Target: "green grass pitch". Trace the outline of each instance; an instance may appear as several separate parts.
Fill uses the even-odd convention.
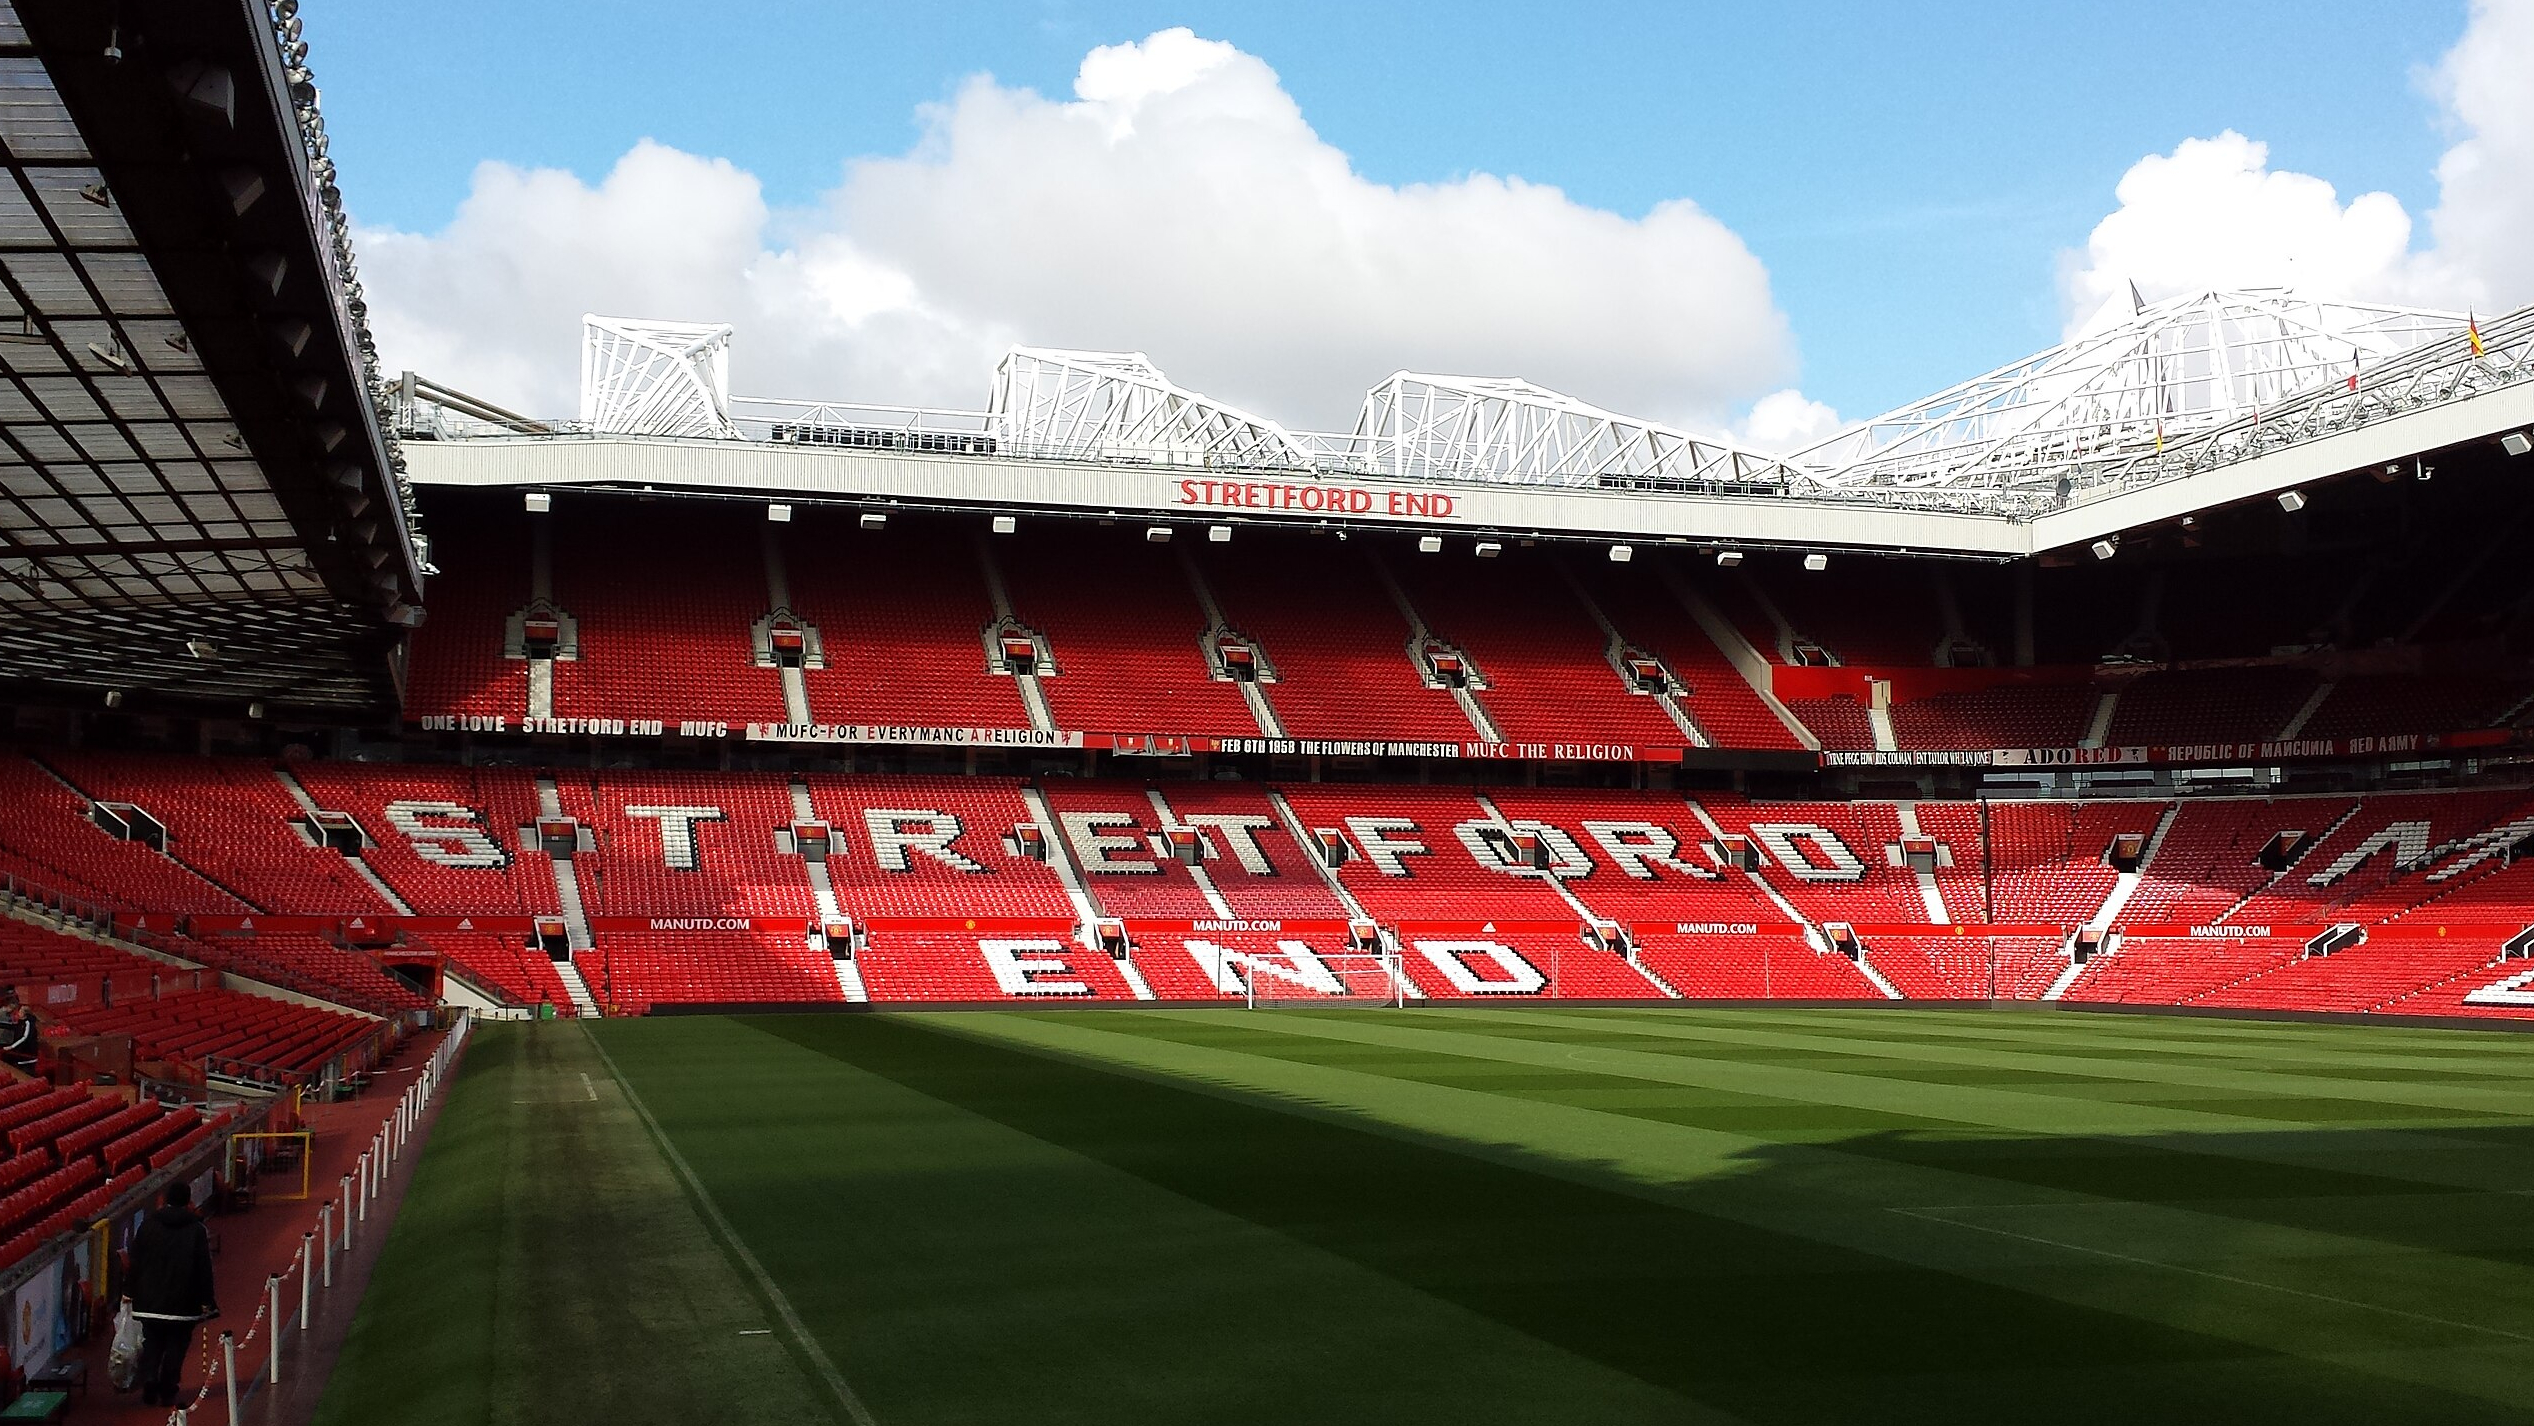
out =
[[[318,1417],[326,1426],[414,1422],[1290,1423],[2479,1422],[2534,1421],[2534,1040],[2502,1034],[2054,1012],[1502,1010],[886,1014],[489,1026],[467,1055]]]

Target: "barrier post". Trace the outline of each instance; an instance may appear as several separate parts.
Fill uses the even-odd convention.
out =
[[[312,1231],[303,1234],[303,1243],[299,1260],[301,1275],[299,1318],[300,1329],[304,1334],[309,1327],[312,1279],[314,1275],[309,1270],[312,1265],[312,1251],[316,1234]]]
[[[328,1200],[321,1213],[320,1231],[323,1286],[330,1290],[332,1286],[332,1260],[335,1248],[335,1240],[333,1230],[333,1203]]]
[[[273,1274],[268,1277],[267,1316],[273,1324],[274,1334],[268,1348],[268,1382],[277,1386],[281,1379],[281,1355],[282,1317],[280,1309],[280,1274]]]
[[[233,1333],[223,1330],[219,1340],[222,1353],[228,1411],[227,1420],[230,1426],[237,1426],[239,1419],[238,1386],[235,1369],[235,1341]]]

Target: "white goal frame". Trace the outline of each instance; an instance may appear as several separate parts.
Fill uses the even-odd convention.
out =
[[[1338,995],[1312,991],[1271,971],[1264,974],[1247,964],[1233,963],[1245,990],[1245,1003],[1249,1009],[1355,1005],[1403,1008],[1412,991],[1398,949],[1386,947],[1378,951],[1315,952],[1316,959],[1351,992]]]

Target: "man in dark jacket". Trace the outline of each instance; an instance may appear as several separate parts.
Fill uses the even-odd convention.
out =
[[[25,1009],[12,989],[0,1001],[0,1061],[19,1069],[32,1071],[37,1063],[37,1047],[39,1028],[32,1014]]]
[[[218,1313],[208,1232],[191,1208],[191,1186],[181,1181],[168,1186],[163,1207],[149,1214],[130,1240],[128,1296],[144,1334],[137,1372],[145,1406],[177,1406],[179,1381],[195,1325]]]

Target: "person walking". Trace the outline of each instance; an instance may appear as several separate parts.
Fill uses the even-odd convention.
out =
[[[177,1406],[180,1380],[193,1330],[199,1322],[218,1315],[208,1231],[191,1207],[191,1185],[180,1181],[167,1188],[163,1207],[151,1212],[131,1237],[127,1297],[144,1332],[137,1373],[145,1406]]]

